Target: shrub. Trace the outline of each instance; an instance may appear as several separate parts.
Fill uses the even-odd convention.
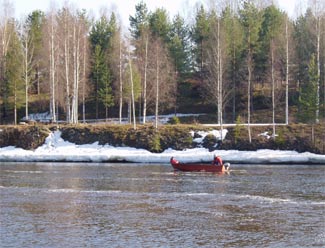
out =
[[[180,120],[179,117],[175,116],[173,116],[173,117],[169,119],[168,123],[174,125],[180,124]]]
[[[238,116],[236,120],[236,125],[234,130],[234,134],[235,144],[237,144],[237,142],[240,137],[240,135],[243,129],[243,126],[241,125],[242,123],[240,116]]]
[[[275,137],[275,143],[278,148],[282,148],[285,144],[286,142],[282,131],[280,131],[276,134],[278,135]]]
[[[149,150],[153,152],[161,152],[160,136],[158,132],[156,132],[151,138],[150,142],[149,143]]]

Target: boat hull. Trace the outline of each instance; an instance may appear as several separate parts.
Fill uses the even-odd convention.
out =
[[[197,163],[187,163],[171,162],[172,167],[176,170],[190,172],[224,172],[228,171],[225,167],[224,165],[220,166],[215,165],[211,164]]]

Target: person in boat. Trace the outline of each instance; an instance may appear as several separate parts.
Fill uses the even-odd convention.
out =
[[[170,158],[170,163],[173,164],[177,164],[180,162],[178,161],[173,157]]]
[[[223,162],[220,156],[215,155],[214,158],[213,164],[218,166],[222,166],[223,164]]]

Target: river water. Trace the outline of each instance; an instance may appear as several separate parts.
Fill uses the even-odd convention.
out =
[[[312,247],[325,247],[325,166],[317,165],[233,165],[230,174],[193,173],[174,172],[170,165],[138,164],[31,163],[0,163],[0,247],[7,247]]]

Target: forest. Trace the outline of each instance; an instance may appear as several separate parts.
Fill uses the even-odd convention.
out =
[[[52,6],[46,12],[35,10],[19,21],[14,17],[13,4],[11,0],[0,0],[0,124],[18,124],[23,118],[27,121],[31,113],[48,113],[53,123],[60,121],[72,124],[83,123],[89,120],[106,120],[116,117],[121,124],[126,117],[129,123],[147,123],[149,114],[155,116],[154,123],[157,128],[159,115],[169,113],[209,113],[215,116],[215,124],[240,122],[245,123],[323,123],[325,118],[325,2],[318,0],[309,1],[307,11],[293,19],[271,1],[254,0],[216,0],[208,7],[198,4],[193,10],[193,20],[187,20],[179,14],[171,17],[165,8],[150,10],[143,1],[135,5],[135,14],[129,17],[129,28],[124,28],[115,11],[104,11],[96,18],[68,2],[60,8]]]

